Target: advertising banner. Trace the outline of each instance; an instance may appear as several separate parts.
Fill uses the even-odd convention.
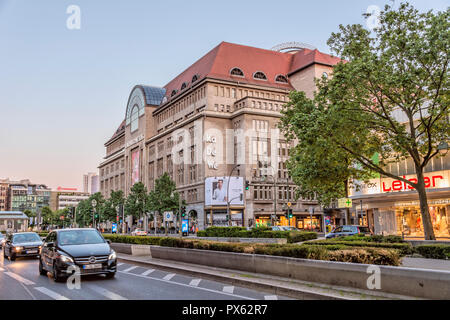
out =
[[[187,234],[189,227],[189,220],[182,220],[182,230],[183,234],[185,231]]]
[[[139,182],[140,172],[139,173],[140,163],[140,152],[138,148],[137,150],[132,153],[132,184]]]
[[[243,195],[244,183],[242,177],[210,177],[205,179],[205,206],[226,206],[228,201],[232,205],[243,205]],[[228,194],[229,199],[226,198]],[[230,184],[228,189],[228,183]]]

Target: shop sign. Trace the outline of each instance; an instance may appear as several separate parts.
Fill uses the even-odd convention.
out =
[[[399,180],[395,180],[391,181],[387,180],[382,182],[382,192],[401,191],[405,191],[414,190],[414,188],[404,182]],[[444,176],[440,175],[434,175],[430,177],[424,177],[425,187],[426,188],[435,188],[440,186],[442,181],[443,179],[444,181]],[[418,182],[417,178],[409,178],[411,179],[407,179],[407,180],[411,182],[416,183]],[[406,180],[406,175],[402,177]]]
[[[340,198],[342,199],[338,199],[338,208],[352,208],[352,199],[346,198]]]
[[[417,201],[408,201],[406,202],[398,202],[394,203],[394,206],[397,207],[402,207],[419,206],[421,202]],[[450,204],[450,199],[440,199],[436,200],[428,200],[428,205],[441,205]]]

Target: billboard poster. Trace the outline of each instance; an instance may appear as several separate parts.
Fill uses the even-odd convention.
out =
[[[138,182],[139,182],[140,178],[139,180],[140,174],[139,176],[140,160],[140,152],[138,148],[136,151],[132,152],[132,183],[133,185]]]
[[[227,196],[227,188],[229,199],[230,205],[244,205],[243,196],[244,182],[242,177],[210,177],[205,179],[205,206],[226,206],[228,201]],[[228,190],[228,183],[230,184]]]

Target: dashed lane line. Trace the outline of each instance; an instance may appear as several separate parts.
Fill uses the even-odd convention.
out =
[[[224,286],[222,291],[228,293],[233,294],[234,290],[234,286]]]
[[[25,285],[33,285],[36,284],[32,281],[24,278],[19,275],[12,272],[5,272],[5,274],[18,281],[24,284]]]
[[[146,276],[154,272],[156,270],[154,269],[151,269],[147,270],[140,275]]]
[[[35,289],[44,294],[56,300],[71,300],[66,297],[59,294],[51,290],[44,287],[36,287],[33,289]]]
[[[137,268],[137,266],[133,266],[128,268],[124,270],[122,271],[124,272],[129,272]]]
[[[194,287],[190,285],[177,282],[165,280],[163,279],[153,277],[138,275],[140,274],[136,274],[120,271],[117,272],[132,276],[144,278],[149,280],[153,280],[163,282],[169,283],[175,285],[182,286],[190,288]],[[224,295],[230,296],[246,300],[258,300],[253,298],[252,298],[235,294],[231,294],[221,291],[200,287],[195,287],[195,289],[214,293]]]
[[[128,300],[128,299],[117,294],[102,287],[95,285],[88,285],[87,287],[100,294],[112,300]]]
[[[198,286],[201,281],[201,279],[193,279],[190,283],[189,285],[191,286],[198,287]]]
[[[165,280],[169,281],[177,274],[169,274],[164,277],[162,278]]]

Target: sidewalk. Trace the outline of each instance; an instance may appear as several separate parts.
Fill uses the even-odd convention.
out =
[[[287,296],[301,300],[395,300],[416,299],[418,298],[404,296],[369,290],[365,290],[335,286],[278,277],[227,269],[217,268],[185,263],[158,259],[154,259],[149,256],[135,256],[119,253],[117,258],[121,261],[134,264],[178,273],[231,284],[252,289],[261,289],[279,295]]]
[[[421,258],[404,257],[402,260],[402,267],[413,268],[426,269],[435,270],[439,270],[450,271],[450,260],[429,259]]]

